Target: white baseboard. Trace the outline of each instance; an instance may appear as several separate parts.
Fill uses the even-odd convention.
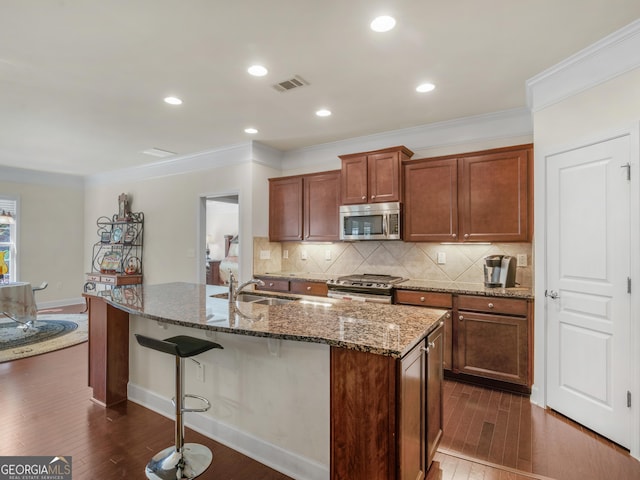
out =
[[[329,480],[329,467],[279,447],[222,422],[200,413],[190,413],[186,418],[185,425],[194,430],[288,476],[298,480]],[[168,418],[174,419],[174,408],[169,398],[165,398],[155,393],[130,382],[128,386],[128,399],[154,411]]]
[[[41,310],[59,307],[71,305],[82,304],[85,302],[84,297],[72,298],[43,302],[38,301],[38,293],[36,293],[36,301],[38,309]]]

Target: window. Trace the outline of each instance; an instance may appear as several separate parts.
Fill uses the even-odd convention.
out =
[[[17,202],[15,199],[0,196],[0,215],[3,215],[0,219],[0,281],[5,283],[17,281],[16,276],[16,239],[17,233],[16,222]],[[9,214],[13,219],[13,223],[5,223],[7,218],[3,214]]]

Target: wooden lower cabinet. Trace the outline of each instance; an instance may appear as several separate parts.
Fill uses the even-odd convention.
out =
[[[127,313],[110,305],[102,298],[91,295],[84,295],[88,305],[88,358],[89,362],[88,377],[88,384],[93,390],[92,401],[104,406],[108,407],[127,400],[127,391],[129,363],[129,317]]]
[[[400,360],[370,353],[331,347],[331,479],[404,480],[424,480],[442,434],[442,353],[443,325],[441,324]]]
[[[454,360],[454,372],[530,387],[529,328],[527,300],[468,296],[461,295],[458,299],[457,311],[454,316],[456,335],[456,354]]]

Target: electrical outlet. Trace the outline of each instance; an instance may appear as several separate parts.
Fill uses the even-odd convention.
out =
[[[202,363],[196,363],[196,379],[201,382],[204,383],[205,379],[204,378],[204,364]]]
[[[302,249],[304,250],[301,250],[301,258],[302,260],[306,260],[308,259],[308,255],[306,250]]]
[[[446,263],[446,253],[444,252],[437,252],[437,263],[441,265],[447,264]]]
[[[260,259],[262,260],[266,260],[270,259],[270,251],[268,250],[260,250]]]
[[[288,259],[289,257],[289,253],[287,249],[285,249],[284,251],[283,249],[282,258],[284,259]]]
[[[528,263],[527,262],[527,254],[518,254],[517,257],[517,266],[520,267],[526,267]]]
[[[332,259],[332,255],[331,250],[327,249],[326,251],[325,249],[325,260],[330,261]]]

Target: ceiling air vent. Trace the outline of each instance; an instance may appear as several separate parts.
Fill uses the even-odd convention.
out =
[[[273,85],[273,88],[281,93],[297,88],[310,84],[300,76],[297,75],[292,78]]]

